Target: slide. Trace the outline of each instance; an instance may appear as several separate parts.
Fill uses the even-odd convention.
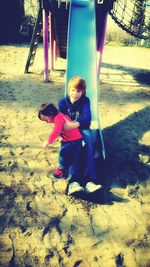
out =
[[[87,91],[86,95],[89,97],[91,105],[92,117],[91,129],[92,129],[95,146],[95,151],[96,157],[101,157],[105,160],[105,150],[102,133],[100,126],[99,110],[98,105],[98,72],[97,68],[96,45],[96,37],[95,6],[95,2],[90,0],[72,0],[70,5],[70,9],[68,31],[67,63],[66,80],[66,94],[67,92],[67,85],[69,80],[74,76],[79,76],[83,77],[86,81],[87,87]]]

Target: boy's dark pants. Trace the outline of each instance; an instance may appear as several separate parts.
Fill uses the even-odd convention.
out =
[[[81,158],[81,168],[83,168],[83,175],[82,180],[83,178],[83,183],[86,184],[88,182],[96,182],[96,171],[95,166],[94,153],[93,142],[93,138],[91,129],[84,129],[86,130],[82,130],[81,134],[82,134],[85,145],[83,151],[83,156]]]
[[[61,147],[59,153],[59,163],[58,167],[61,169],[68,169],[69,171],[68,177],[69,181],[69,183],[76,182],[80,183],[81,181],[80,167],[82,144],[82,139],[80,139],[78,140],[66,142],[62,142]]]

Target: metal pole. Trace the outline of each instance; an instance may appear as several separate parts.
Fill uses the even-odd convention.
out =
[[[48,37],[48,13],[44,8],[43,10],[43,40],[44,56],[44,80],[47,81],[49,80],[49,64],[48,60],[49,62],[48,51],[49,46]]]
[[[100,74],[102,62],[102,59],[104,46],[106,34],[106,29],[107,21],[108,13],[105,13],[103,18],[103,22],[101,34],[98,46],[99,55],[98,70],[98,81],[100,78]]]

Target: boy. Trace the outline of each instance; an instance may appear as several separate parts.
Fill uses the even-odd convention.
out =
[[[91,120],[91,116],[90,103],[89,99],[86,95],[86,83],[84,79],[78,76],[75,76],[69,81],[68,86],[68,95],[64,98],[60,100],[58,105],[59,107],[59,111],[69,116],[74,123],[70,123],[66,124],[66,129],[71,129],[77,127],[78,127],[83,137],[83,139],[85,143],[85,154],[86,158],[85,159],[84,180],[83,182],[85,187],[85,191],[89,193],[91,193],[101,188],[101,185],[99,185],[95,184],[96,180],[96,174],[94,158],[93,144],[93,140],[92,133],[90,129]]]
[[[82,136],[78,129],[77,128],[69,130],[66,131],[64,127],[66,123],[66,119],[70,121],[71,121],[69,117],[59,112],[58,111],[56,107],[52,104],[42,104],[38,114],[39,119],[48,123],[54,123],[54,128],[50,134],[47,140],[44,143],[42,147],[47,148],[49,144],[52,144],[60,135],[61,137],[61,147],[59,153],[59,165],[61,172],[61,174],[59,171],[59,173],[55,171],[55,177],[60,178],[64,177],[65,175],[64,169],[68,169],[69,171],[69,177],[68,195],[70,195],[76,192],[80,192],[85,190],[84,189],[80,184],[79,167],[79,155],[81,154],[82,142]]]

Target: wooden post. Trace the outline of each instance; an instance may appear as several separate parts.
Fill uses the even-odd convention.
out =
[[[43,40],[44,56],[44,80],[47,82],[49,79],[49,63],[48,50],[49,46],[48,37],[48,13],[44,8],[43,10]]]
[[[49,42],[50,58],[50,69],[53,70],[54,68],[54,38],[53,27],[52,18],[53,20],[51,12],[49,12]]]

